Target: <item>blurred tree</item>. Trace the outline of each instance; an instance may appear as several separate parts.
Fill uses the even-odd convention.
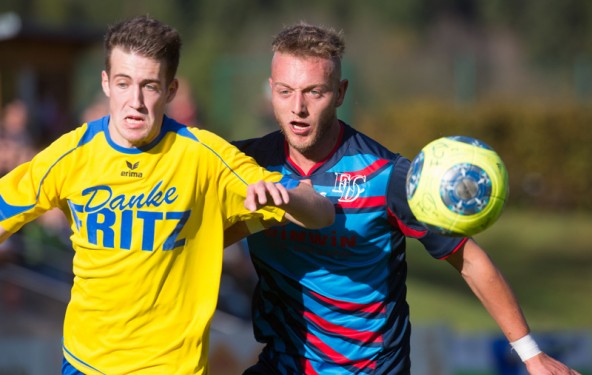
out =
[[[481,2],[488,23],[507,25],[522,37],[534,60],[540,61],[545,65],[551,65],[561,62],[572,62],[577,58],[583,55],[592,56],[592,2],[584,0],[565,0],[561,1],[547,0],[494,0],[486,2]]]

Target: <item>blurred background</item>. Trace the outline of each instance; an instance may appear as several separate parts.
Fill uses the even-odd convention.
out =
[[[500,154],[510,174],[510,197],[502,216],[492,228],[476,236],[512,284],[533,330],[546,351],[588,375],[592,372],[592,2],[585,0],[487,0],[377,0],[364,2],[351,0],[166,0],[107,0],[91,2],[79,0],[0,0],[0,176],[26,160],[61,134],[107,113],[99,82],[103,64],[102,37],[108,25],[130,16],[149,14],[175,26],[185,39],[180,67],[181,91],[169,108],[169,114],[191,126],[207,128],[230,140],[258,136],[276,128],[268,101],[267,83],[272,36],[284,26],[303,20],[343,30],[347,43],[344,76],[351,81],[347,98],[339,117],[410,159],[426,144],[443,135],[466,135],[482,139]],[[0,374],[59,374],[62,321],[72,279],[69,229],[62,213],[51,211],[0,246]],[[414,242],[409,243],[409,300],[413,325],[413,374],[455,375],[524,374],[493,322],[453,269],[431,258]],[[212,327],[212,375],[237,374],[255,360],[259,346],[253,341],[250,323],[250,294],[255,280],[246,250],[240,244],[225,250],[225,263],[218,309]]]

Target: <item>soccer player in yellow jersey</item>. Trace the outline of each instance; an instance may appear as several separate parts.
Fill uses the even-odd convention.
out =
[[[105,37],[106,67],[102,74],[102,87],[109,100],[109,116],[86,123],[62,136],[32,159],[0,179],[0,240],[4,240],[24,225],[51,208],[58,207],[68,216],[72,231],[74,282],[64,324],[62,374],[207,374],[208,328],[216,305],[222,261],[224,229],[238,222],[256,218],[281,222],[288,220],[308,228],[321,228],[334,222],[333,205],[309,186],[263,169],[233,146],[210,132],[185,126],[164,115],[166,105],[174,98],[178,85],[175,75],[179,60],[181,42],[179,34],[171,27],[149,17],[136,17],[110,27]]]

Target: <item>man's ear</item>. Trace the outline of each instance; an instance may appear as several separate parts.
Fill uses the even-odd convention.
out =
[[[108,97],[110,97],[109,78],[108,74],[107,72],[103,70],[101,76],[101,81],[102,87],[104,94]]]
[[[343,104],[347,90],[349,82],[347,79],[345,79],[340,81],[338,89],[338,98],[336,104],[337,108]]]
[[[167,90],[167,97],[166,102],[169,103],[174,99],[178,90],[179,86],[179,82],[177,78],[176,78],[168,85]]]

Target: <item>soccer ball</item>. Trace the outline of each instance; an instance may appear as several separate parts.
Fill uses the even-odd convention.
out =
[[[497,153],[482,141],[467,136],[452,136],[437,139],[426,145],[414,159],[407,174],[406,185],[407,199],[411,210],[417,219],[425,224],[431,229],[441,234],[451,236],[471,236],[484,230],[493,224],[500,216],[509,192],[507,171],[503,162]]]

